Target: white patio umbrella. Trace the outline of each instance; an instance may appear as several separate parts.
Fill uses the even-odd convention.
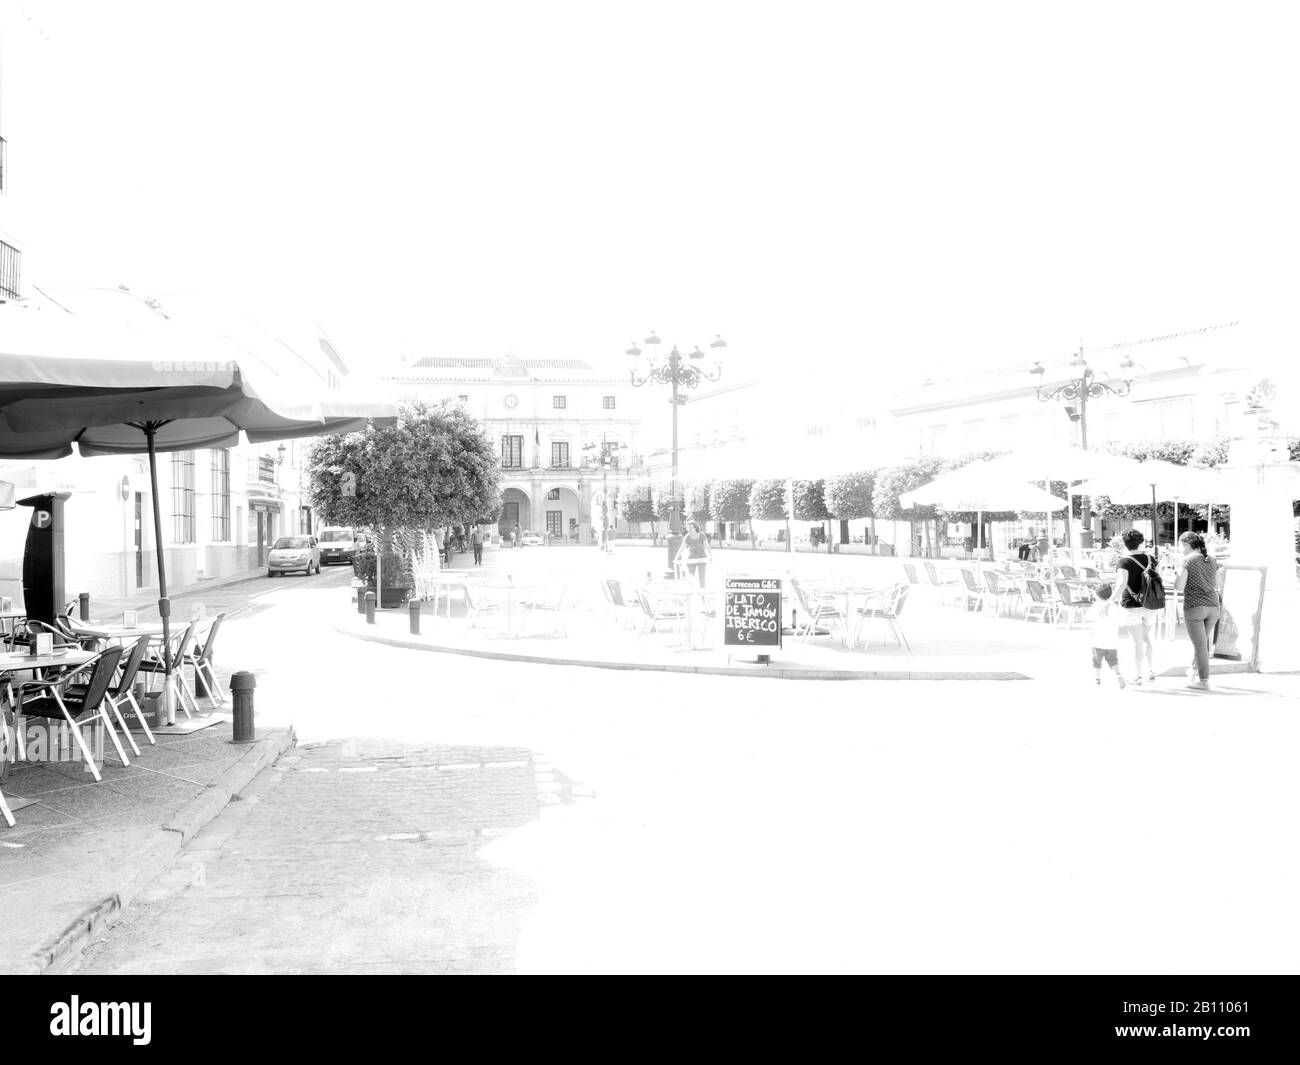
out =
[[[1153,542],[1155,537],[1157,503],[1161,500],[1174,502],[1174,527],[1176,532],[1178,513],[1177,508],[1180,501],[1206,502],[1210,505],[1227,499],[1231,494],[1230,481],[1225,475],[1215,470],[1184,466],[1160,460],[1145,460],[1138,463],[1138,470],[1122,476],[1103,476],[1086,481],[1076,487],[1075,492],[1092,496],[1106,496],[1114,502],[1132,504],[1150,502]]]
[[[906,508],[921,505],[937,506],[949,511],[973,511],[977,513],[978,549],[983,549],[983,512],[1008,510],[1055,511],[1066,507],[1068,502],[1021,479],[990,470],[991,462],[976,462],[939,476],[926,484],[900,495],[899,504]]]
[[[148,452],[156,543],[163,544],[161,506],[157,482],[156,453],[235,445],[242,431],[251,442],[351,431],[365,427],[369,419],[390,420],[396,417],[396,407],[379,401],[351,398],[283,396],[272,382],[263,382],[230,354],[237,349],[229,340],[184,331],[158,316],[141,321],[91,320],[45,306],[0,305],[0,457],[57,458],[71,454],[73,443],[84,456]],[[163,627],[168,721],[172,720],[172,678],[175,664],[167,648],[170,637],[170,603],[167,596],[165,553],[158,549],[159,609]]]
[[[1028,444],[989,461],[987,465],[992,472],[1003,473],[1034,481],[1058,480],[1070,483],[1106,476],[1120,477],[1137,472],[1141,464],[1136,460],[1100,451],[1095,451],[1049,442]],[[1051,511],[1046,511],[1049,539],[1051,534]],[[1083,494],[1072,488],[1069,495]],[[1066,511],[1066,522],[1068,528],[1070,511]]]

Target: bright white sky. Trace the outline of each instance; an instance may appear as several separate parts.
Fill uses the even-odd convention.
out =
[[[1300,212],[1295,122],[1300,66],[1288,5],[960,3],[568,2],[181,2],[20,0],[48,36],[27,65],[6,42],[6,116],[10,121],[12,183],[31,213],[25,234],[38,284],[125,283],[142,295],[204,291],[256,306],[303,307],[325,326],[351,361],[393,353],[610,358],[651,328],[690,345],[724,333],[735,374],[899,380],[1065,356],[1082,340],[1090,347],[1236,319],[1270,318],[1292,338]]]

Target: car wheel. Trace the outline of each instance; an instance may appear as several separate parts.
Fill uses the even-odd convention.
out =
[[[268,569],[267,573],[267,577],[269,578],[273,578],[275,576],[274,572]]]

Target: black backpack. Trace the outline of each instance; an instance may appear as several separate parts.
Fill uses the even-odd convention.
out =
[[[1155,556],[1148,556],[1148,562],[1141,575],[1140,591],[1138,597],[1140,606],[1146,609],[1155,610],[1164,610],[1166,605],[1166,598],[1162,578],[1155,566]]]

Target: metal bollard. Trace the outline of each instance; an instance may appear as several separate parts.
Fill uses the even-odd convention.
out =
[[[411,635],[420,635],[420,628],[421,604],[418,599],[413,599],[408,602],[410,629]]]
[[[374,616],[376,601],[376,593],[367,590],[364,597],[365,603],[365,608],[366,622],[373,625],[375,621]]]
[[[90,594],[86,592],[79,593],[79,616],[82,621],[90,621]]]
[[[255,741],[254,718],[254,690],[256,685],[255,674],[245,671],[233,673],[230,680],[233,708],[233,743],[249,743]]]
[[[364,598],[365,594],[365,590],[364,586],[359,586],[355,591],[356,609],[358,614],[364,614],[365,610],[365,603]]]

